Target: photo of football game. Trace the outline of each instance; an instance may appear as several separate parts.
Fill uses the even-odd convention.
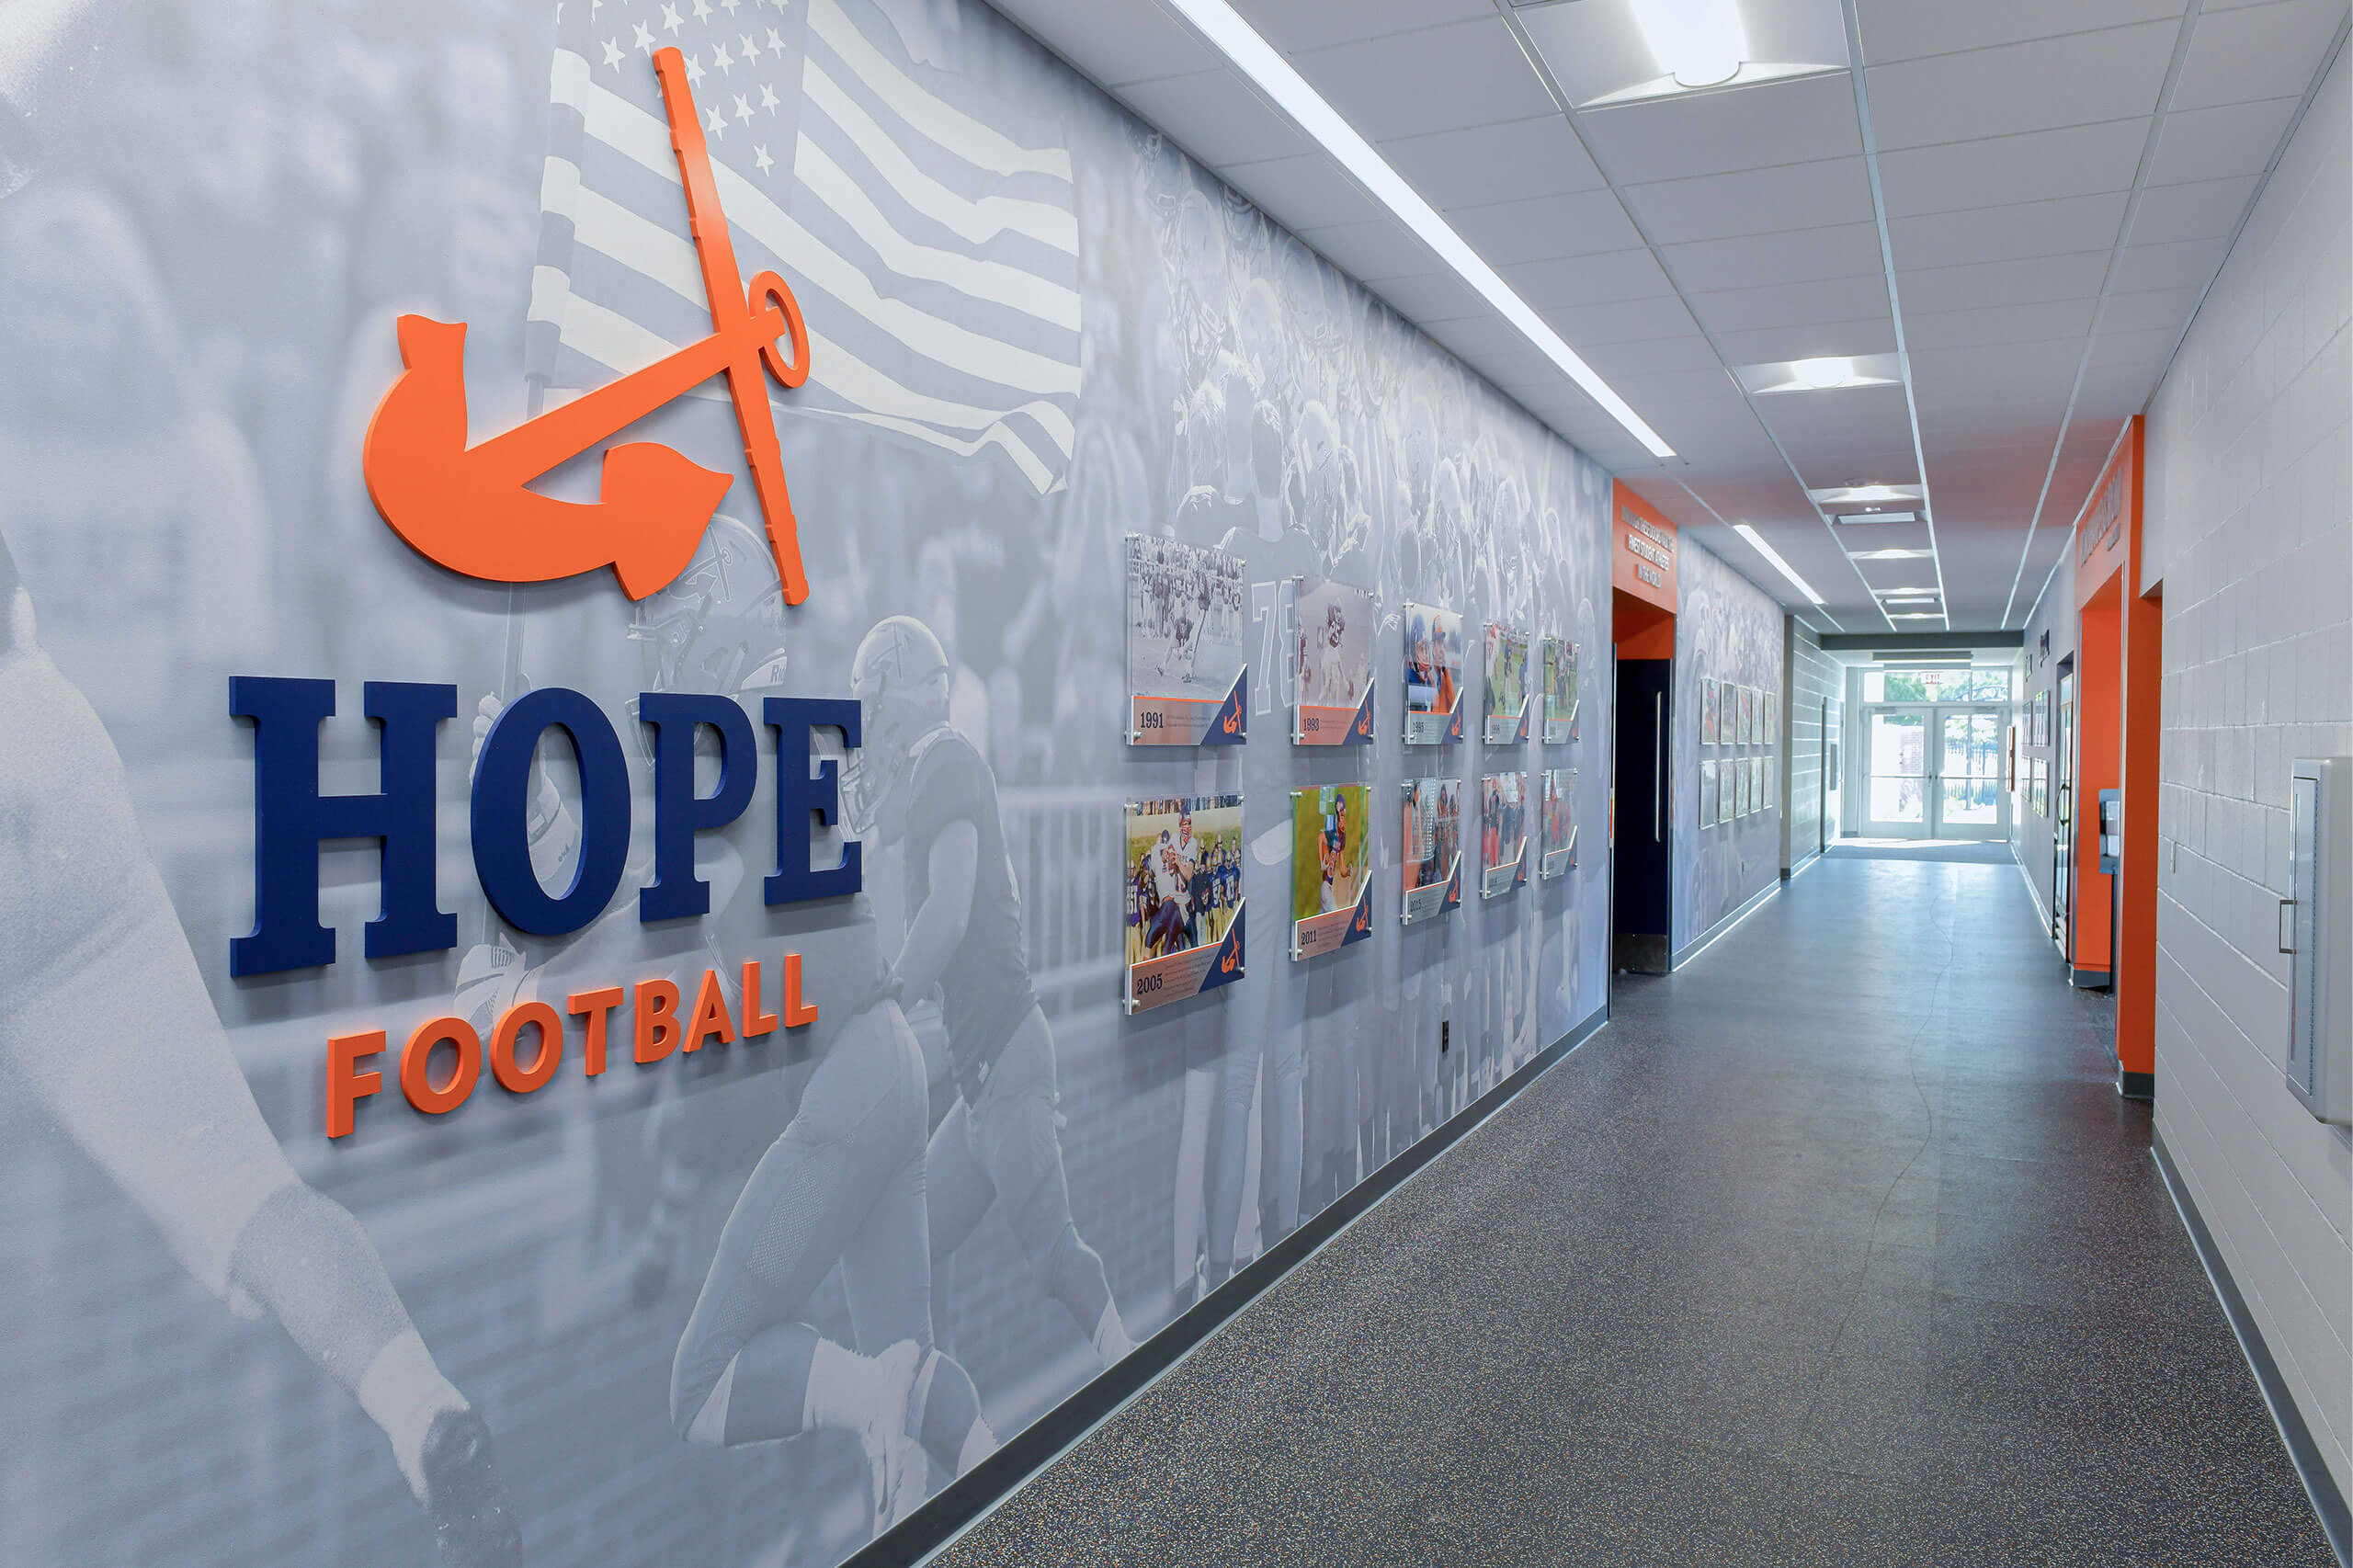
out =
[[[1554,742],[1569,739],[1569,731],[1576,710],[1579,649],[1575,642],[1550,636],[1543,641],[1542,665],[1545,740]]]
[[[1194,546],[1169,537],[1127,535],[1127,656],[1129,687],[1135,696],[1220,702],[1229,694],[1245,665],[1244,619],[1246,590],[1241,559],[1222,551]]]
[[[1573,800],[1575,773],[1574,769],[1548,769],[1541,774],[1540,813],[1543,875],[1555,876],[1566,867],[1561,862],[1574,843]]]
[[[1493,720],[1517,720],[1521,716],[1528,696],[1528,664],[1529,638],[1523,630],[1490,622],[1485,631],[1485,716],[1490,722],[1490,739],[1495,739]]]
[[[1366,590],[1326,578],[1302,576],[1297,584],[1297,688],[1299,707],[1342,710],[1351,718],[1370,689],[1372,678],[1371,632],[1377,615],[1374,597]]]
[[[1526,812],[1528,775],[1522,771],[1485,776],[1481,783],[1482,894],[1491,896],[1513,887],[1526,846]]]
[[[1406,739],[1407,744],[1434,744],[1448,738],[1448,717],[1456,708],[1462,675],[1461,618],[1456,612],[1408,601],[1404,607],[1404,628]]]
[[[1217,944],[1226,937],[1242,902],[1242,796],[1229,795],[1129,802],[1126,807],[1126,865],[1129,881],[1125,924],[1125,960],[1131,967],[1152,960]]]
[[[1353,909],[1362,892],[1368,869],[1370,840],[1368,790],[1363,785],[1340,785],[1293,792],[1292,917],[1295,922]]]
[[[1460,853],[1460,784],[1455,780],[1432,778],[1407,781],[1403,787],[1403,826],[1401,834],[1404,920],[1409,924],[1445,908],[1444,891],[1454,871]]]

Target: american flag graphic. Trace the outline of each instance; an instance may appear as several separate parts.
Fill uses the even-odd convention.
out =
[[[914,62],[874,0],[563,0],[551,75],[551,148],[543,177],[541,235],[526,335],[529,370],[551,388],[592,388],[710,333],[710,320],[651,54],[665,45],[681,50],[745,278],[773,267],[795,291],[808,322],[813,375],[780,408],[859,422],[959,456],[995,448],[1041,494],[1061,483],[1070,459],[1079,384],[1080,296],[1072,162],[1058,121],[1035,119],[992,100],[969,79]]]

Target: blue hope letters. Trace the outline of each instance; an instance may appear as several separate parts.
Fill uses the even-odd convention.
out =
[[[333,680],[238,676],[229,680],[230,714],[251,721],[255,734],[255,929],[230,941],[230,973],[243,978],[335,962],[336,935],[319,922],[319,852],[331,840],[376,840],[379,846],[380,914],[366,924],[365,952],[370,960],[456,947],[457,919],[438,907],[436,756],[440,724],[458,712],[454,685],[365,682],[362,712],[378,726],[379,791],[368,794],[323,794],[319,778],[321,725],[336,711]],[[611,722],[587,696],[566,687],[529,690],[503,710],[484,738],[472,780],[469,821],[477,881],[503,920],[531,936],[562,936],[586,926],[607,909],[624,875],[633,810],[623,748]],[[723,695],[642,693],[637,716],[653,730],[654,875],[638,895],[642,923],[708,915],[710,891],[694,873],[695,835],[733,824],[752,803],[759,765],[753,726],[740,703]],[[853,699],[764,698],[760,722],[776,733],[776,869],[763,882],[764,902],[776,905],[857,893],[862,886],[860,845],[849,841],[835,867],[811,867],[816,828],[839,823],[839,771],[830,759],[812,768],[813,731],[837,729],[848,748],[860,744],[860,708]],[[549,729],[562,732],[577,763],[579,846],[569,887],[551,895],[530,863],[528,820],[536,748]],[[708,728],[718,740],[719,778],[710,796],[696,793],[696,737]]]

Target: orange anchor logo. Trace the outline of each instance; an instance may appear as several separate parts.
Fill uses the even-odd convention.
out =
[[[689,562],[733,478],[697,464],[669,447],[642,441],[611,447],[604,453],[599,500],[592,503],[558,500],[529,490],[528,484],[716,375],[726,376],[785,600],[799,605],[809,594],[763,371],[789,390],[804,384],[811,366],[808,333],[797,300],[776,272],[763,272],[744,285],[679,50],[671,46],[653,54],[685,189],[689,222],[712,317],[712,335],[489,439],[470,446],[463,359],[466,324],[404,314],[396,327],[404,369],[378,405],[363,443],[362,465],[369,494],[388,525],[421,554],[460,574],[502,583],[547,582],[611,566],[629,597],[640,600],[667,586]],[[779,350],[787,335],[793,350],[789,362]]]

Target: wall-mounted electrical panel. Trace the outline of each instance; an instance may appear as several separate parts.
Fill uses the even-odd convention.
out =
[[[2280,901],[2279,946],[2291,955],[2289,1035],[2285,1071],[2290,1089],[2316,1119],[2339,1125],[2353,1124],[2353,757],[2295,760],[2290,783],[2290,896]]]

